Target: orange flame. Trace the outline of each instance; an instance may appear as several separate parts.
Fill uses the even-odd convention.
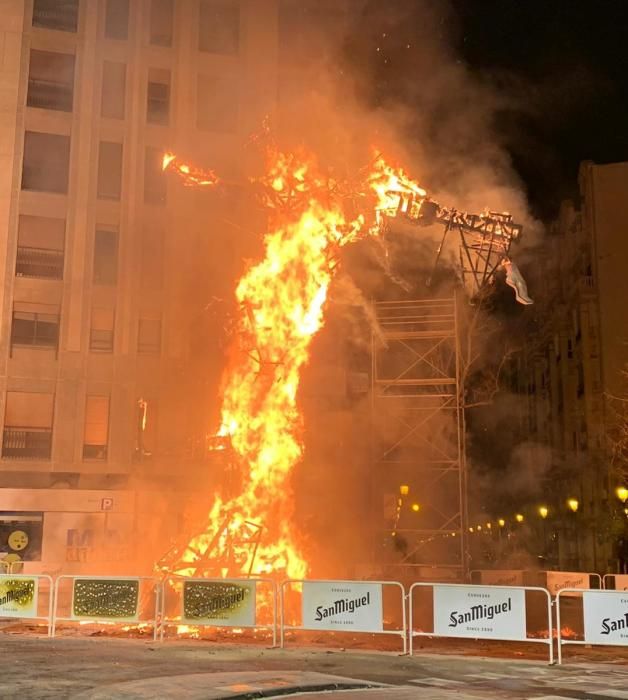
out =
[[[180,176],[185,186],[216,186],[220,180],[212,170],[204,170],[197,168],[193,168],[186,164],[179,162],[175,154],[168,152],[162,157],[162,171],[172,170]]]
[[[186,576],[196,573],[199,563],[208,558],[222,563],[222,575],[282,575],[297,579],[305,577],[309,568],[294,530],[294,501],[289,479],[292,469],[303,458],[302,421],[297,401],[301,371],[308,361],[312,338],[323,326],[324,308],[341,247],[368,233],[377,233],[377,227],[365,230],[365,216],[345,217],[337,194],[337,184],[319,171],[313,158],[300,154],[287,155],[272,150],[264,177],[250,180],[264,193],[264,204],[274,210],[273,229],[265,237],[265,257],[245,273],[235,291],[241,308],[235,341],[223,377],[223,395],[219,438],[228,439],[245,473],[242,493],[227,503],[217,497],[209,513],[206,531],[190,541],[175,571]],[[376,213],[391,211],[393,198],[408,193],[422,199],[426,193],[400,170],[394,170],[378,157],[367,180],[365,195],[371,190],[377,195]],[[202,172],[179,162],[174,154],[165,154],[163,167],[173,169],[189,184],[204,184],[190,180],[190,174]],[[219,179],[211,172],[214,184]]]

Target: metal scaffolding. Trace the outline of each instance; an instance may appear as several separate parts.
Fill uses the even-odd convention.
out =
[[[465,438],[459,333],[455,296],[450,298],[375,303],[375,308],[381,333],[372,339],[372,414],[374,430],[373,445],[374,453],[372,502],[376,513],[384,513],[384,527],[378,532],[379,562],[385,566],[406,567],[414,578],[429,578],[448,569],[452,579],[462,578],[467,567],[467,532]],[[400,491],[401,484],[408,487],[407,495]],[[385,503],[381,502],[382,494],[387,494]]]

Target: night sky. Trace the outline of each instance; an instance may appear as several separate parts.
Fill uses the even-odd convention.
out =
[[[349,48],[356,63],[371,71],[371,100],[379,105],[394,100],[422,109],[421,96],[416,87],[426,76],[435,52],[444,51],[445,59],[465,66],[475,81],[498,96],[499,106],[491,110],[491,130],[512,159],[514,168],[524,182],[533,211],[546,220],[555,215],[561,198],[577,195],[577,174],[579,161],[590,160],[600,163],[628,160],[628,3],[622,1],[589,3],[560,0],[455,0],[427,2],[416,0],[368,0],[356,22],[353,44]],[[375,44],[382,49],[374,53]]]

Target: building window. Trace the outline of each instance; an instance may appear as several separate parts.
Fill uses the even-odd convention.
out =
[[[197,102],[197,128],[201,130],[226,133],[236,130],[238,115],[238,83],[231,71],[224,71],[209,75],[198,75]]]
[[[142,290],[156,290],[161,289],[163,285],[164,267],[164,253],[163,249],[164,239],[162,231],[153,227],[145,227],[142,232],[141,263],[141,286]]]
[[[68,184],[70,146],[70,137],[53,134],[27,131],[25,134],[22,179],[22,189],[63,194],[67,193]]]
[[[75,55],[36,50],[32,49],[30,55],[29,77],[27,99],[27,106],[31,107],[71,112],[73,103],[74,69]]]
[[[107,456],[109,411],[109,397],[101,396],[87,396],[86,402],[83,447],[83,459],[102,460],[106,460]]]
[[[138,353],[157,354],[161,351],[161,320],[157,318],[140,318],[139,322],[138,337]]]
[[[199,51],[222,54],[232,54],[237,53],[239,46],[240,20],[240,10],[238,0],[201,0],[199,19]]]
[[[172,45],[173,33],[173,22],[174,0],[151,0],[150,15],[150,43],[153,45],[170,47]]]
[[[90,341],[89,346],[91,352],[106,353],[113,353],[115,314],[114,309],[108,308],[93,308],[91,313],[90,334]]]
[[[128,36],[129,10],[129,0],[106,0],[105,17],[105,37],[118,40],[126,40]]]
[[[71,32],[76,32],[78,24],[78,10],[79,0],[34,0],[32,26]]]
[[[146,203],[157,204],[162,204],[166,202],[167,195],[166,182],[162,167],[163,151],[160,149],[152,147],[147,147],[145,155],[144,188],[144,199]]]
[[[16,258],[16,277],[30,277],[59,280],[63,278],[64,254],[65,220],[61,219],[26,215],[20,215],[18,229],[18,244]]]
[[[97,195],[99,199],[119,200],[121,195],[122,177],[122,167],[123,149],[122,144],[111,142],[100,142],[99,151],[97,191]]]
[[[124,119],[125,111],[126,75],[126,64],[115,62],[105,61],[103,64],[103,77],[101,97],[101,116],[106,118],[117,119]]]
[[[93,265],[93,279],[95,283],[101,284],[114,285],[117,281],[118,253],[118,231],[99,227],[95,232],[94,254]]]
[[[170,88],[170,71],[161,69],[150,68],[148,76],[147,95],[147,122],[149,123],[165,125],[168,124],[169,118]]]
[[[60,318],[58,306],[25,302],[15,302],[13,311],[11,341],[11,348],[18,346],[26,347],[57,348],[58,343]]]
[[[2,457],[6,459],[51,459],[54,394],[49,394],[18,392],[7,392],[5,412],[3,436]]]

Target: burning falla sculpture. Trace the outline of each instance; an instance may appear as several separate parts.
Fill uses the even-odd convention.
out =
[[[296,401],[302,367],[308,361],[311,341],[322,326],[328,289],[337,269],[340,249],[349,243],[366,237],[381,237],[392,222],[401,218],[418,227],[435,224],[444,225],[443,241],[454,230],[460,237],[461,274],[477,293],[494,278],[502,260],[520,302],[530,303],[522,278],[507,256],[511,245],[522,232],[507,214],[470,215],[442,207],[428,198],[426,192],[400,169],[389,166],[380,155],[375,158],[356,184],[337,181],[319,169],[313,157],[302,153],[283,154],[273,145],[268,148],[265,174],[248,179],[253,193],[270,214],[263,259],[247,270],[235,288],[240,310],[228,363],[223,373],[221,423],[212,448],[229,451],[229,459],[242,474],[242,490],[239,496],[226,501],[217,495],[204,525],[171,549],[156,565],[164,573],[192,576],[242,576],[269,575],[303,579],[309,569],[295,528],[290,473],[302,457],[302,418]],[[163,170],[176,173],[187,187],[230,187],[214,172],[188,166],[171,153],[164,155]],[[435,263],[440,258],[442,242]]]

